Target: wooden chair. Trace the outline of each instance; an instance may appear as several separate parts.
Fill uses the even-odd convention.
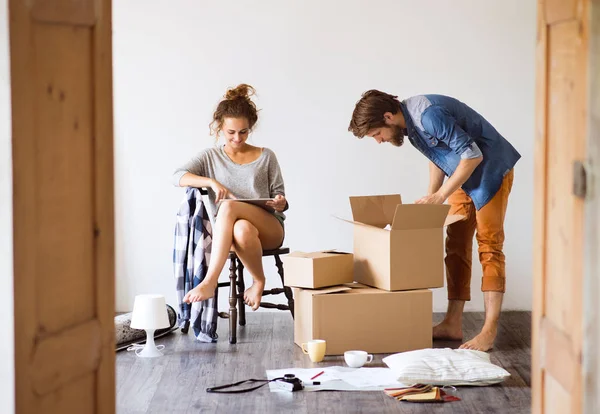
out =
[[[219,317],[229,319],[229,343],[234,345],[237,341],[237,323],[239,318],[239,325],[243,327],[246,323],[245,312],[245,304],[243,296],[245,290],[244,271],[244,267],[241,261],[234,252],[230,252],[229,257],[230,271],[229,282],[223,282],[218,284],[218,288],[225,287],[229,287],[229,313],[223,312],[219,312]],[[285,294],[288,303],[287,305],[270,303],[262,301],[259,307],[289,311],[294,318],[294,300],[291,288],[285,285],[283,264],[279,255],[288,254],[290,250],[286,247],[281,247],[274,250],[267,250],[263,251],[263,257],[269,256],[273,256],[276,264],[281,281],[282,288],[274,288],[263,291],[263,297],[271,295]]]
[[[244,272],[244,267],[241,261],[237,256],[235,252],[230,252],[229,257],[229,282],[224,282],[218,283],[218,288],[229,287],[229,312],[219,312],[219,317],[229,320],[229,343],[234,345],[237,341],[237,325],[239,319],[239,326],[246,326],[245,307],[246,306],[243,297],[245,289]],[[282,288],[274,288],[263,291],[263,297],[270,295],[284,294],[288,303],[287,305],[269,303],[261,301],[260,307],[288,311],[294,316],[294,300],[291,288],[285,285],[283,264],[280,258],[281,255],[287,254],[291,251],[286,247],[281,247],[274,250],[264,250],[262,257],[273,256],[281,280]],[[208,195],[207,189],[201,188],[200,191],[203,196]]]

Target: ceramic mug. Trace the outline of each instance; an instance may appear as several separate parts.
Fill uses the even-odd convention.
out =
[[[313,362],[321,362],[325,356],[326,348],[326,340],[315,339],[317,340],[311,340],[306,343],[302,343],[301,347],[303,352],[309,355],[310,360]]]
[[[347,365],[353,368],[357,368],[362,367],[366,363],[370,363],[373,359],[373,355],[366,353],[368,352],[357,350],[347,351],[344,354],[344,358]]]

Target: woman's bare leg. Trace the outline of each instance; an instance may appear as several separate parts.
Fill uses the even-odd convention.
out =
[[[233,232],[234,236],[234,246],[236,254],[253,277],[253,284],[244,294],[244,301],[255,311],[259,306],[265,284],[265,279],[262,261],[262,251],[263,249],[258,230],[252,223],[246,220],[239,220],[235,223]]]
[[[184,297],[184,301],[189,303],[208,299],[214,296],[220,274],[224,266],[234,242],[234,225],[239,220],[244,220],[252,224],[258,233],[258,237],[261,243],[261,250],[257,253],[256,246],[250,247],[254,257],[258,256],[262,266],[262,249],[275,248],[281,244],[283,237],[283,230],[277,219],[271,214],[259,207],[245,203],[232,201],[225,203],[220,207],[213,234],[211,258],[207,274],[202,283],[192,290]],[[246,292],[245,297],[247,301],[251,298],[253,308],[258,307],[264,286],[264,275],[262,271],[256,276],[252,271],[253,263],[250,263],[249,270],[259,284],[254,283]],[[240,258],[245,266],[248,259]],[[261,280],[262,276],[262,287],[258,293]],[[246,231],[252,229],[241,229]]]

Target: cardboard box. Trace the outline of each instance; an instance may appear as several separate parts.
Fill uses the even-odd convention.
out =
[[[282,257],[285,268],[285,282],[286,286],[309,288],[317,288],[340,285],[353,282],[353,255],[348,253],[329,251],[307,253],[298,251]]]
[[[400,194],[376,196],[350,197],[353,221],[344,220],[354,224],[354,281],[390,291],[437,288],[443,286],[444,264],[444,234],[443,227],[464,218],[463,216],[448,216],[449,205],[402,204]],[[390,231],[384,228],[389,225]]]
[[[362,350],[372,353],[394,353],[432,347],[432,293],[428,290],[419,290],[396,292],[389,292],[357,284],[350,284],[345,286],[313,290],[294,288],[295,308],[294,331],[294,341],[298,346],[312,339],[324,339],[327,343],[326,355],[340,355],[349,350]]]

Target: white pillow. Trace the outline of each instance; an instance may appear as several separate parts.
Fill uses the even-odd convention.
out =
[[[427,349],[396,354],[383,358],[383,362],[398,376],[397,380],[402,383],[414,384],[449,385],[464,385],[481,386],[494,384],[504,381],[511,374],[502,368],[491,363],[489,354],[484,352],[464,349],[446,349]]]

